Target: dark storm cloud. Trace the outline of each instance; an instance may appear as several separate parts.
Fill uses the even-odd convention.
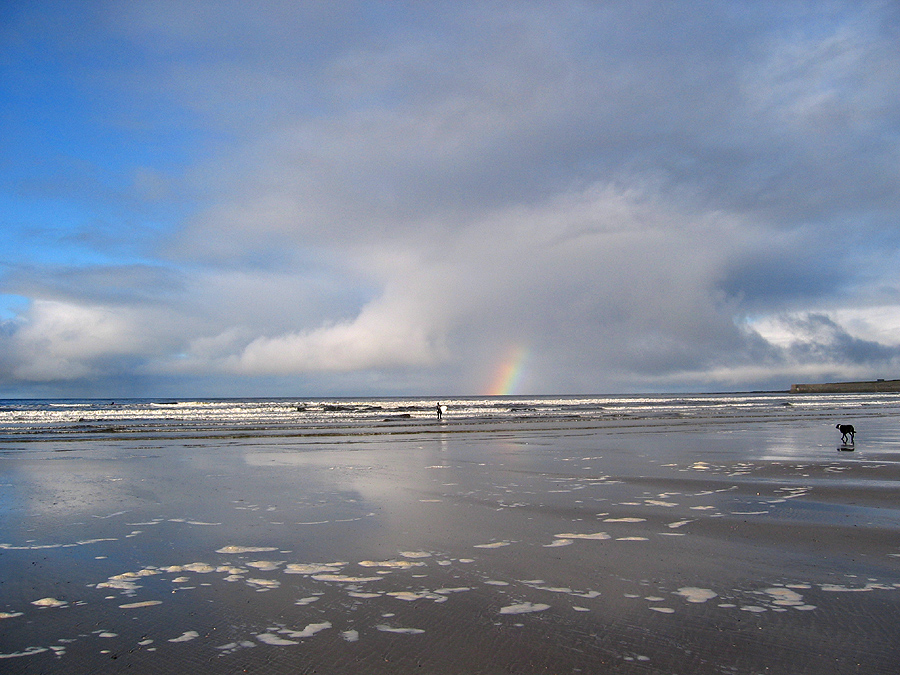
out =
[[[805,337],[791,346],[791,354],[795,359],[840,363],[848,362],[854,365],[863,365],[880,366],[887,365],[896,366],[900,358],[900,346],[886,346],[875,341],[859,339],[851,335],[831,318],[820,314],[811,314],[793,319],[791,321],[797,333]]]

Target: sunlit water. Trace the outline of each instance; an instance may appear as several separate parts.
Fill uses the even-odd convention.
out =
[[[732,394],[500,397],[480,397],[440,399],[413,397],[312,399],[306,398],[66,400],[0,400],[0,438],[143,432],[210,433],[235,431],[338,430],[389,424],[419,424],[436,420],[437,403],[448,406],[442,422],[449,424],[557,422],[592,422],[611,425],[620,422],[695,420],[785,419],[825,415],[851,417],[900,415],[900,394],[836,394],[794,395],[786,393],[740,393]]]

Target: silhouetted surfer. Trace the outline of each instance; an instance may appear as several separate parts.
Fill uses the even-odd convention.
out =
[[[446,406],[442,405],[439,401],[436,406],[436,411],[438,420],[441,420],[443,414],[446,410]]]

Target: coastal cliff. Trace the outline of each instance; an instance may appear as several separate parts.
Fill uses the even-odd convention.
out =
[[[846,382],[811,384],[793,384],[790,389],[791,393],[861,393],[884,392],[900,392],[900,380],[896,379],[888,380],[881,379],[874,381]]]

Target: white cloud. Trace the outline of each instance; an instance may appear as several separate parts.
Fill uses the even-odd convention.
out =
[[[303,373],[313,371],[356,371],[401,367],[434,365],[442,351],[437,338],[432,336],[433,327],[417,325],[416,318],[390,302],[377,302],[366,307],[353,321],[320,327],[307,331],[269,338],[260,336],[246,346],[236,359],[231,359],[233,371],[244,374],[270,374]]]
[[[108,307],[86,306],[63,302],[41,300],[34,303],[28,315],[28,319],[14,335],[9,346],[16,356],[13,377],[35,381],[67,380],[91,376],[99,373],[96,362],[145,353],[151,348],[152,337],[140,331],[141,321],[135,321],[135,312],[130,310],[114,310]]]

